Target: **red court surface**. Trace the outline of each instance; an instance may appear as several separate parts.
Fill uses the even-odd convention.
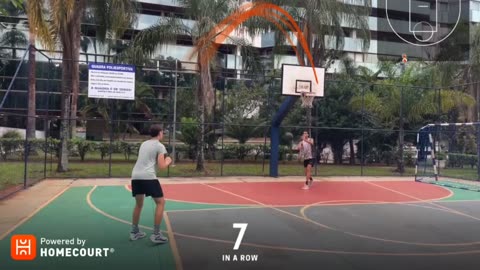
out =
[[[438,186],[419,183],[411,181],[397,182],[380,181],[370,182],[315,182],[309,190],[301,190],[302,182],[260,182],[238,183],[223,183],[205,184],[201,183],[187,184],[162,184],[166,200],[182,201],[196,203],[244,205],[264,205],[287,206],[296,206],[316,204],[374,203],[397,203],[414,202],[443,199],[452,195],[451,191]]]

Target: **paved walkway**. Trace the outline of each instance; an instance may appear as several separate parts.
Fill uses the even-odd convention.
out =
[[[0,240],[4,238],[9,233],[26,220],[44,207],[71,186],[74,180],[45,180],[25,190],[20,191],[9,197],[1,201],[0,202]]]

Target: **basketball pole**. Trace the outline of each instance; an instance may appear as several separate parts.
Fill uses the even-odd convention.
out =
[[[270,168],[270,177],[278,177],[278,164],[279,158],[280,130],[280,126],[283,120],[297,100],[299,98],[295,96],[288,96],[281,106],[277,113],[275,114],[272,122],[271,133],[271,145]]]

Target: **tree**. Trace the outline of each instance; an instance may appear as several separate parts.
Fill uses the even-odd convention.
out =
[[[24,47],[26,46],[28,41],[24,33],[18,29],[16,24],[13,25],[7,28],[7,31],[3,33],[1,38],[0,39],[0,45],[10,47],[12,51],[11,56],[12,59],[17,59],[17,48],[20,47]]]
[[[480,117],[480,84],[478,80],[478,75],[480,71],[480,25],[470,24],[467,20],[466,22],[460,22],[450,37],[441,43],[438,54],[436,55],[432,64],[436,66],[436,75],[442,86],[450,87],[454,87],[458,89],[464,89],[472,96],[476,99],[477,106],[472,106],[464,117],[466,121],[473,122],[479,121]]]
[[[97,35],[100,41],[105,41],[106,37],[119,38],[122,34],[135,20],[134,2],[127,0],[99,0],[89,1],[83,0],[71,1],[51,0],[53,1],[39,0],[37,1],[28,1],[27,12],[29,22],[35,30],[36,37],[48,51],[55,51],[59,43],[62,53],[62,87],[61,102],[60,153],[57,171],[63,172],[68,170],[68,139],[75,134],[78,95],[79,91],[79,60],[81,37],[80,25],[87,11],[95,15],[95,19]]]
[[[155,54],[156,50],[160,47],[164,47],[176,40],[178,36],[182,36],[187,37],[192,40],[194,47],[199,48],[196,56],[197,68],[199,75],[196,86],[195,96],[196,100],[196,113],[198,120],[194,122],[199,125],[197,138],[196,171],[203,171],[205,168],[204,163],[205,157],[205,153],[206,120],[212,113],[214,105],[214,91],[212,83],[211,64],[211,60],[206,57],[205,49],[210,47],[215,41],[215,38],[209,40],[205,38],[210,32],[216,28],[218,23],[228,16],[231,12],[233,7],[230,0],[179,0],[179,4],[186,9],[186,16],[189,16],[195,23],[190,27],[183,24],[179,19],[173,18],[166,18],[161,20],[156,24],[142,31],[136,36],[133,46],[128,53],[138,56],[144,53],[150,56]]]
[[[347,24],[355,32],[357,37],[361,39],[363,49],[368,49],[370,41],[370,33],[368,25],[368,18],[371,10],[370,1],[362,1],[365,5],[346,5],[344,1],[332,0],[304,0],[300,1],[296,0],[268,0],[268,2],[284,7],[295,19],[302,30],[307,42],[311,47],[312,58],[314,63],[310,63],[306,57],[306,53],[302,47],[297,44],[296,48],[301,58],[305,60],[305,66],[314,65],[317,67],[329,68],[332,63],[340,56],[345,41],[345,37],[350,36],[345,27]],[[246,24],[250,32],[254,34],[266,31],[274,31],[276,47],[285,47],[285,41],[281,32],[276,26],[269,22],[261,19],[253,19]],[[307,109],[307,126],[311,127],[311,109]]]
[[[353,97],[350,102],[353,110],[362,111],[363,103],[367,119],[374,123],[380,123],[386,128],[394,130],[398,130],[398,139],[397,143],[398,147],[397,168],[400,173],[404,172],[403,150],[404,146],[404,131],[406,127],[412,128],[422,124],[425,118],[440,113],[445,114],[457,108],[475,105],[474,97],[459,91],[450,90],[432,91],[426,86],[430,86],[429,80],[432,76],[428,75],[431,70],[427,69],[420,63],[417,64],[413,64],[408,68],[400,76],[389,78],[380,82],[379,86],[365,92],[364,96],[360,93]],[[412,88],[412,86],[418,87],[424,85],[425,89]],[[442,105],[438,107],[438,99],[442,99]]]

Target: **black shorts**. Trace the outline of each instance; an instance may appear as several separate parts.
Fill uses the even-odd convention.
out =
[[[164,196],[162,188],[158,180],[157,179],[147,180],[137,180],[133,179],[131,182],[132,190],[132,196],[134,197],[137,195],[145,195],[146,197],[150,196],[153,198],[160,198]]]
[[[304,165],[305,169],[308,165],[311,165],[313,168],[314,164],[313,159],[306,159],[308,160],[304,160]]]

